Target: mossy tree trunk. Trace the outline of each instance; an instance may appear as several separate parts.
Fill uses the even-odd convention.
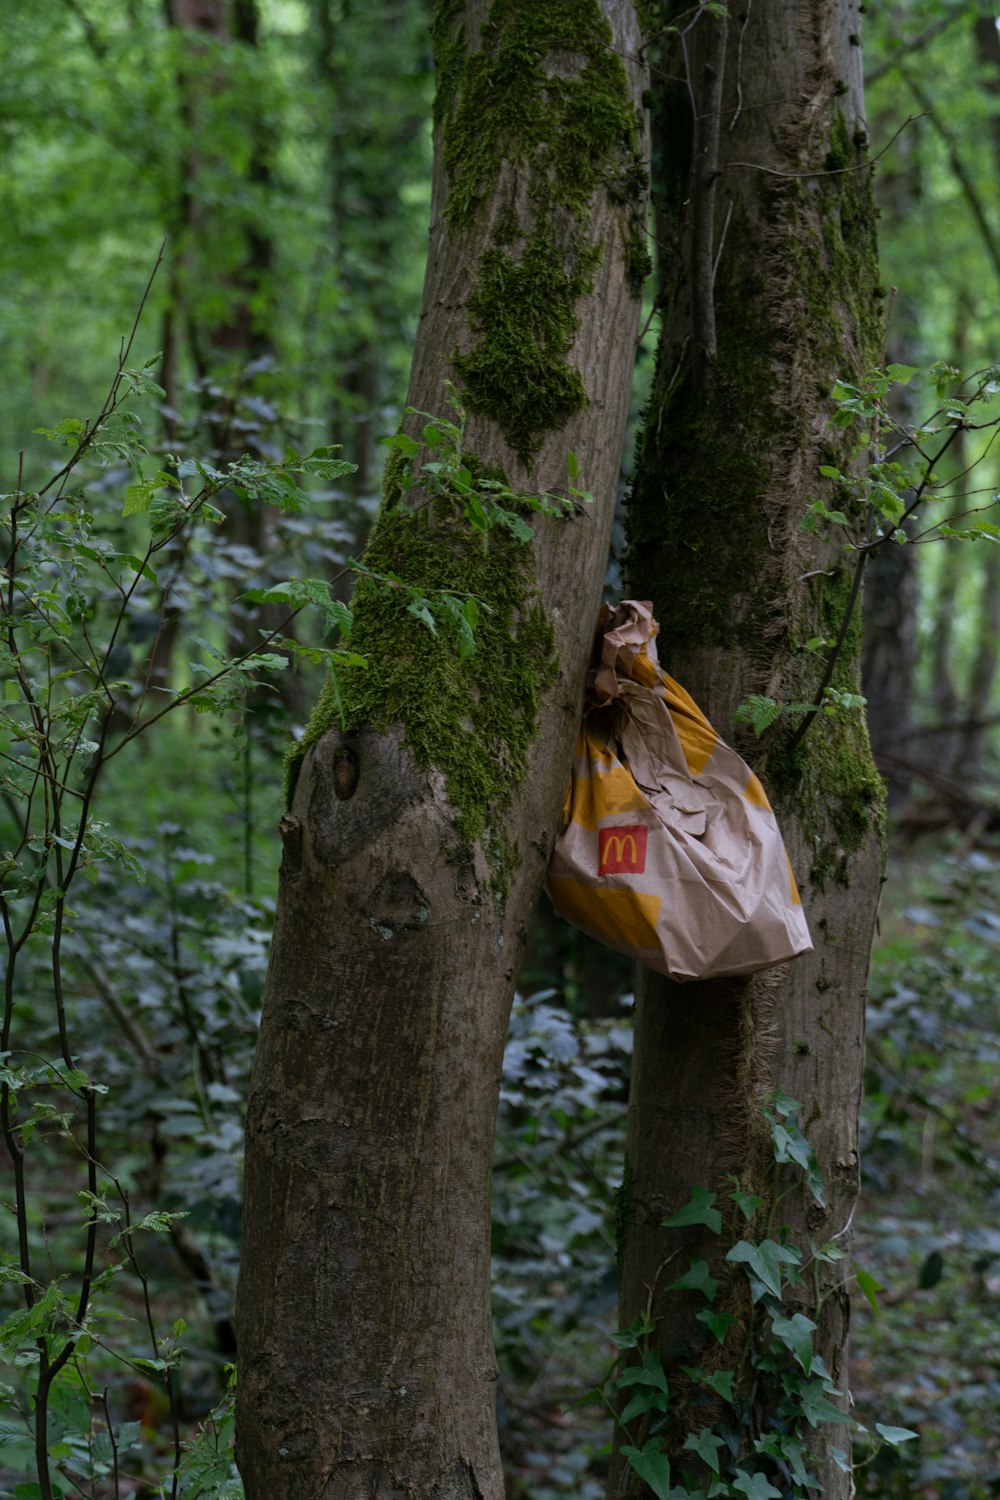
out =
[[[695,1403],[671,1348],[690,1338],[701,1302],[695,1293],[663,1294],[691,1257],[705,1257],[720,1282],[717,1304],[738,1316],[722,1347],[707,1350],[707,1361],[739,1372],[751,1424],[768,1416],[754,1407],[744,1344],[750,1312],[743,1267],[721,1261],[722,1240],[699,1228],[665,1230],[661,1222],[687,1202],[694,1186],[714,1190],[727,1211],[733,1173],[744,1190],[766,1192],[773,1162],[760,1106],[776,1086],[802,1103],[801,1126],[814,1145],[827,1186],[825,1211],[796,1189],[777,1214],[800,1244],[846,1243],[858,1188],[857,1124],[861,1089],[866,976],[880,876],[883,795],[859,712],[837,719],[820,716],[793,750],[784,719],[757,742],[733,722],[737,705],[751,692],[786,702],[815,702],[826,655],[803,649],[810,637],[834,638],[844,615],[853,566],[836,535],[805,533],[799,525],[813,499],[850,507],[818,473],[819,465],[849,465],[850,438],[831,426],[831,387],[879,355],[880,309],[862,98],[856,0],[776,0],[722,17],[661,6],[652,22],[681,29],[658,34],[654,147],[662,195],[658,208],[664,324],[630,512],[629,591],[652,600],[661,625],[660,658],[761,774],[776,809],[810,921],[816,952],[753,978],[677,986],[648,973],[640,975],[621,1245],[623,1325],[652,1306],[658,1341],[677,1381],[670,1443],[676,1472],[697,1464],[682,1442],[713,1418]],[[818,1264],[785,1305],[818,1321],[816,1348],[842,1388],[849,1308],[843,1264]],[[826,1500],[850,1494],[850,1479],[830,1460],[826,1430],[802,1426]],[[833,683],[856,690],[859,619],[853,623]],[[613,1493],[645,1493],[636,1477],[616,1467]],[[764,1211],[740,1237],[765,1238]],[[849,1448],[839,1427],[831,1442]]]
[[[503,1044],[515,973],[564,791],[606,558],[637,327],[644,221],[638,26],[626,1],[441,0],[433,19],[438,77],[430,253],[408,401],[425,412],[445,413],[445,379],[455,380],[470,417],[463,442],[471,469],[503,474],[522,493],[564,487],[571,449],[596,500],[564,519],[537,518],[532,543],[481,539],[441,507],[420,510],[419,458],[405,496],[395,452],[366,564],[422,590],[450,589],[479,599],[476,651],[463,660],[442,629],[435,638],[409,610],[406,592],[359,584],[351,643],[370,665],[341,675],[342,728],[327,693],[307,734],[285,837],[279,905],[248,1115],[245,1226],[237,1318],[240,1359],[237,1453],[249,1500],[501,1499],[489,1293],[489,1217],[492,1140]]]

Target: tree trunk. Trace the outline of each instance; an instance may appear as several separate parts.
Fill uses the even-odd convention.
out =
[[[816,952],[752,978],[677,985],[646,972],[639,976],[622,1233],[621,1324],[651,1308],[674,1397],[664,1443],[673,1464],[703,1473],[683,1442],[707,1420],[671,1348],[690,1339],[700,1303],[693,1293],[665,1293],[693,1256],[705,1258],[721,1285],[716,1304],[738,1316],[724,1343],[698,1357],[737,1372],[738,1392],[752,1394],[743,1342],[751,1315],[743,1267],[720,1259],[728,1244],[701,1227],[665,1230],[661,1224],[700,1187],[717,1192],[727,1213],[733,1173],[742,1189],[768,1193],[773,1159],[760,1106],[775,1086],[802,1103],[801,1124],[816,1150],[827,1185],[825,1210],[797,1190],[782,1203],[780,1217],[803,1248],[835,1238],[845,1246],[858,1187],[857,1121],[861,1091],[865,983],[881,866],[882,791],[857,709],[839,720],[819,715],[795,748],[783,718],[757,743],[734,729],[734,709],[751,692],[786,702],[815,702],[826,656],[802,649],[811,636],[835,637],[851,591],[849,567],[836,536],[799,529],[812,500],[850,508],[818,474],[819,465],[849,465],[849,440],[829,423],[831,386],[878,357],[880,313],[862,101],[857,3],[778,0],[732,17],[663,15],[681,29],[661,36],[654,123],[662,165],[660,230],[679,252],[665,279],[664,326],[630,511],[629,590],[652,601],[661,624],[660,659],[694,696],[724,738],[737,741],[768,786],[809,917]],[[848,1305],[843,1266],[817,1263],[816,1284],[793,1290],[785,1306],[817,1320],[816,1346],[838,1384],[844,1382]],[[825,1500],[850,1494],[850,1479],[831,1461],[825,1430],[804,1429]],[[853,621],[833,682],[843,690],[856,690],[860,623]],[[750,1400],[738,1435],[759,1472],[776,1474],[752,1447],[766,1416]],[[611,1483],[614,1494],[646,1493],[638,1478],[617,1466]],[[751,1241],[765,1236],[760,1217],[743,1231]]]
[[[1000,548],[988,546],[982,559],[982,575],[977,609],[976,636],[977,644],[971,668],[966,720],[967,725],[957,767],[963,782],[985,774],[998,672],[997,643],[1000,638]]]
[[[493,1125],[505,1029],[515,973],[564,790],[606,557],[638,317],[644,226],[636,20],[625,0],[567,0],[557,5],[445,0],[434,16],[438,87],[430,253],[408,401],[424,412],[445,413],[445,378],[456,380],[469,415],[461,449],[476,473],[504,473],[518,492],[560,489],[572,449],[597,499],[564,519],[537,518],[531,544],[476,536],[439,505],[419,513],[420,481],[404,495],[402,465],[392,462],[366,565],[422,590],[449,589],[479,598],[476,650],[465,659],[414,618],[405,591],[359,584],[351,646],[368,656],[368,670],[342,673],[343,729],[326,694],[310,727],[285,834],[279,906],[248,1120],[245,1229],[238,1301],[238,1458],[249,1500],[379,1500],[410,1495],[501,1500],[489,1296],[489,1205]]]

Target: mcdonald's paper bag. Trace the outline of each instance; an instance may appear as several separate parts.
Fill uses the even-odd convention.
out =
[[[604,605],[599,622],[588,699],[559,833],[548,871],[547,888],[557,910],[574,926],[677,981],[747,974],[811,950],[812,944],[781,834],[760,782],[743,760],[721,740],[689,695],[659,668],[655,643],[657,627],[648,604],[626,600],[613,609]]]

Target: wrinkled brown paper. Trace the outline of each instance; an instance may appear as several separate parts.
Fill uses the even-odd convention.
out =
[[[648,603],[624,601],[613,609],[604,605],[598,624],[594,668],[559,834],[548,871],[547,888],[557,910],[573,925],[655,970],[680,981],[747,974],[811,950],[812,943],[781,835],[761,784],[740,757],[723,742],[687,693],[659,668],[655,643],[657,626]]]

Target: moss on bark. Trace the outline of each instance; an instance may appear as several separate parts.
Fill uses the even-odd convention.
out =
[[[528,749],[534,737],[541,698],[558,670],[551,625],[533,590],[530,549],[502,533],[491,532],[488,544],[459,517],[424,512],[391,516],[385,511],[366,552],[366,568],[382,577],[393,576],[428,595],[445,590],[475,598],[479,611],[474,652],[462,658],[453,633],[439,625],[436,635],[410,611],[411,593],[365,576],[357,584],[351,647],[366,658],[369,665],[342,670],[325,685],[305,734],[288,758],[291,788],[305,752],[330,729],[342,725],[346,732],[368,725],[384,731],[399,723],[419,765],[442,773],[459,840],[468,848],[480,841],[490,863],[494,887],[501,893],[516,858],[502,836],[502,817],[524,775]]]
[[[587,403],[587,392],[567,357],[578,329],[577,304],[592,288],[604,247],[592,242],[590,222],[595,195],[602,190],[631,209],[626,228],[627,276],[635,297],[649,268],[642,209],[646,179],[639,153],[639,126],[631,105],[624,66],[612,48],[610,29],[596,0],[554,0],[532,7],[510,0],[494,0],[483,26],[480,51],[468,56],[456,5],[439,4],[434,30],[442,99],[437,118],[443,130],[443,157],[450,185],[444,218],[454,233],[469,229],[498,191],[502,169],[508,169],[502,192],[510,195],[496,216],[492,243],[480,256],[476,286],[468,303],[472,347],[452,354],[469,409],[497,420],[514,451],[525,461],[537,450],[546,431],[557,430]]]

